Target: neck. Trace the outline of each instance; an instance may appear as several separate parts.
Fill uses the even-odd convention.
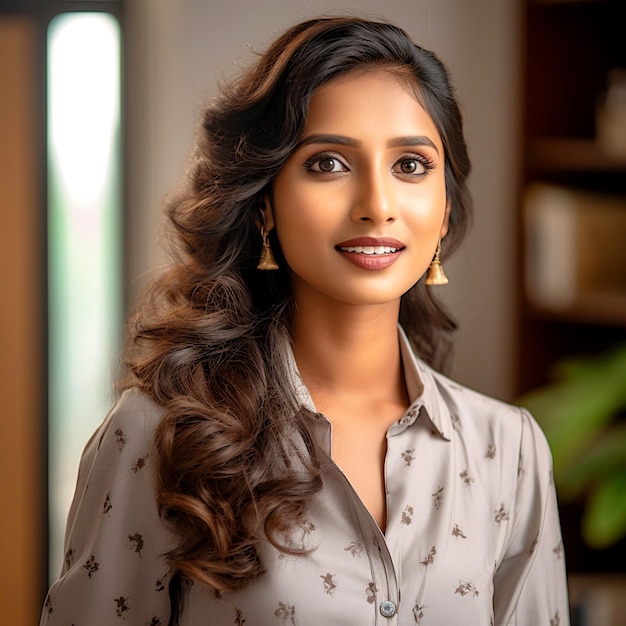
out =
[[[382,305],[362,306],[339,304],[333,307],[298,306],[294,322],[294,351],[300,374],[316,402],[327,394],[340,394],[357,397],[367,395],[389,398],[404,399],[406,395],[398,339],[398,321],[399,301]]]

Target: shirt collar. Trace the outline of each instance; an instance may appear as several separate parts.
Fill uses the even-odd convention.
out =
[[[415,415],[422,415],[431,422],[434,431],[445,440],[450,440],[452,429],[452,419],[450,409],[442,393],[441,386],[436,373],[420,359],[415,355],[404,330],[399,325],[398,334],[405,381],[410,402],[409,409],[396,425],[400,424],[405,428],[415,421]],[[313,400],[299,373],[293,352],[291,350],[289,368],[298,404],[312,413],[317,413]]]
[[[452,429],[452,418],[449,406],[442,392],[439,375],[415,355],[405,331],[399,326],[398,331],[405,381],[411,404],[408,410],[419,408],[421,413],[430,421],[436,433],[446,440],[450,441]]]

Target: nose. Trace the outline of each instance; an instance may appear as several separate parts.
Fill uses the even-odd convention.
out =
[[[379,224],[386,223],[392,223],[396,218],[396,201],[393,182],[393,178],[389,173],[377,168],[371,168],[356,180],[356,192],[351,213],[355,221]]]

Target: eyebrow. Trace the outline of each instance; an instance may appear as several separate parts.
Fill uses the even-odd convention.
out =
[[[421,135],[417,136],[398,137],[393,139],[388,143],[389,147],[406,146],[427,146],[432,148],[439,154],[438,148],[432,140],[428,136]]]
[[[299,143],[297,149],[312,144],[331,144],[342,145],[352,147],[360,147],[361,141],[341,135],[317,133],[303,138]],[[407,147],[412,146],[427,146],[432,148],[439,154],[437,147],[429,137],[421,135],[415,136],[405,136],[393,138],[388,143],[388,147],[394,147],[403,146]]]
[[[361,142],[355,139],[340,135],[332,134],[325,134],[320,133],[316,134],[313,134],[303,138],[298,144],[297,148],[313,144],[332,144],[343,145],[352,147],[356,147],[360,146]]]

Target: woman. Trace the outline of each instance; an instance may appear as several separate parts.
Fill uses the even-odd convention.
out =
[[[442,367],[452,323],[434,301],[424,282],[445,282],[438,260],[441,245],[447,253],[462,237],[471,209],[466,183],[469,167],[460,114],[445,69],[433,54],[416,46],[400,28],[350,17],[311,20],[286,31],[250,70],[205,110],[188,187],[168,209],[181,252],[167,274],[157,281],[132,327],[134,347],[127,361],[133,379],[116,407],[86,447],[68,525],[65,567],[46,600],[41,624],[257,624],[470,624],[563,625],[568,619],[561,542],[548,446],[534,421],[525,412],[459,387],[428,366]]]

